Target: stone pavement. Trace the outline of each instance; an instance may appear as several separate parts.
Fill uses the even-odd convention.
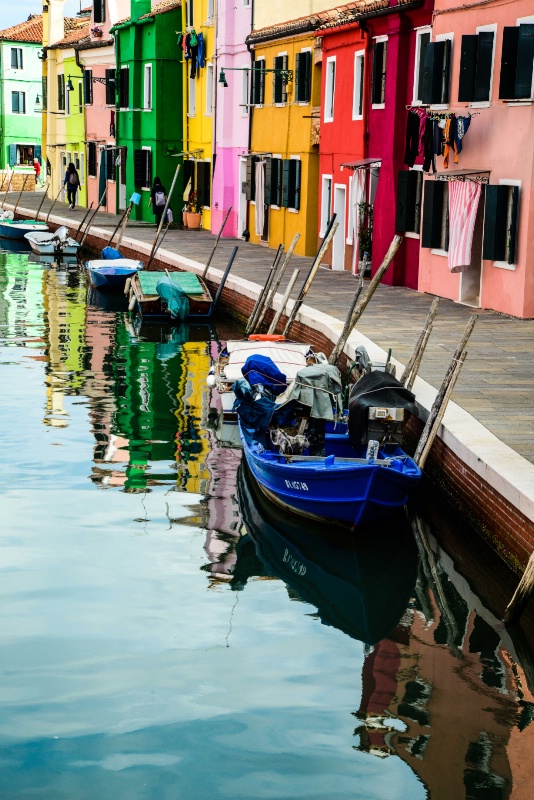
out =
[[[480,316],[468,347],[469,353],[452,398],[503,442],[534,464],[534,320],[519,320],[489,311],[480,311]],[[411,352],[426,318],[432,297],[404,288],[381,285],[358,323],[358,330],[386,350],[391,347],[394,357],[405,363]],[[434,327],[419,374],[431,385],[439,386],[468,319],[473,309],[442,298]],[[307,297],[306,304],[343,321],[357,284],[351,274],[321,268]],[[231,273],[263,285],[275,254],[273,250],[239,240],[222,238],[212,265],[223,270],[235,244],[240,246]],[[169,230],[162,248],[205,264],[216,238],[206,231],[177,230]],[[153,240],[155,228],[149,224],[130,222],[127,236],[147,243]],[[301,268],[298,286],[302,283],[312,259],[293,256],[281,289],[282,291],[294,268]],[[69,210],[66,204],[57,203],[52,214],[73,219],[73,227],[77,227],[87,210],[81,209]],[[24,193],[19,208],[36,210],[42,198],[39,193]],[[92,224],[113,229],[119,217],[99,211]],[[13,205],[18,195],[12,192],[6,202]],[[51,204],[47,199],[42,210],[47,211]]]

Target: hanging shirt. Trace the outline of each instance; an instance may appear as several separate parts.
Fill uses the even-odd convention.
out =
[[[205,42],[203,34],[199,33],[197,37],[198,46],[197,63],[198,68],[205,68]]]
[[[190,34],[186,34],[184,42],[185,46],[185,53],[184,58],[187,60],[191,58],[191,38]]]
[[[463,146],[463,142],[462,141],[470,126],[472,117],[469,115],[465,117],[457,117],[457,124],[455,136],[456,153],[454,161],[458,163],[459,159],[459,155],[462,150]]]

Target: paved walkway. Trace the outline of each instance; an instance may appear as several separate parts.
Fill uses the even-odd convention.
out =
[[[534,464],[534,320],[522,321],[489,311],[482,311],[469,345],[469,353],[452,398],[501,440]],[[381,285],[359,322],[358,329],[384,349],[392,348],[394,356],[404,363],[409,356],[425,321],[432,297],[408,289]],[[434,327],[419,375],[433,386],[439,386],[472,309],[442,298]],[[355,278],[347,273],[320,269],[305,303],[343,321],[356,286]],[[234,244],[240,244],[232,273],[263,285],[275,254],[274,250],[233,239],[223,239],[211,264],[220,269],[225,267]],[[162,248],[192,259],[205,263],[213,247],[214,237],[206,231],[169,230]],[[150,243],[155,234],[154,226],[133,222],[128,225],[128,236]],[[74,227],[78,225],[85,213],[85,209],[70,211],[66,205],[57,203],[52,213],[72,218]],[[115,228],[119,217],[100,211],[93,222],[100,227]],[[19,207],[36,209],[41,200],[41,194],[25,192]],[[302,280],[312,259],[293,256],[288,273],[300,267]],[[13,192],[5,202],[15,203],[17,195]],[[45,200],[43,212],[51,206],[50,201]]]

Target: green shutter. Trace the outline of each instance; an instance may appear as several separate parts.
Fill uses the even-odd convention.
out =
[[[278,159],[273,159],[273,171],[275,168],[276,176],[276,182],[273,174],[273,178],[274,198],[273,203],[280,207],[282,204],[282,195],[283,173],[283,164],[282,159],[276,158]]]
[[[295,98],[297,102],[301,102],[301,59],[302,53],[297,53],[296,57],[295,80],[296,91],[295,92]]]
[[[534,52],[534,24],[521,24],[519,27],[517,57],[517,66],[515,82],[515,99],[530,99],[532,91],[532,83]]]
[[[272,195],[273,194],[272,189],[273,165],[273,158],[265,158],[265,182],[264,199],[265,205],[269,205],[273,204]]]
[[[284,87],[282,81],[282,79],[279,73],[275,72],[274,77],[274,103],[283,103],[283,91]],[[283,56],[279,56],[274,58],[274,69],[279,70],[283,69]]]
[[[445,40],[436,42],[429,43],[425,49],[424,57],[423,76],[422,99],[422,104],[441,104],[449,102],[450,71],[450,66],[451,44],[450,40]]]
[[[493,61],[494,32],[479,32],[478,37],[476,75],[476,79],[474,100],[478,102],[488,101],[490,98],[490,91]]]
[[[300,210],[301,182],[301,167],[302,167],[300,159],[291,159],[292,166],[293,179],[292,183],[293,195],[293,201],[291,207],[297,210]]]
[[[397,231],[402,233],[408,231],[413,232],[415,227],[415,199],[417,183],[417,175],[416,171],[401,170],[398,173],[396,220],[395,227]]]
[[[425,181],[421,246],[428,248],[441,248],[441,229],[445,186],[444,182],[432,180]]]
[[[478,35],[463,35],[461,43],[460,76],[459,81],[458,100],[462,102],[468,102],[473,100],[475,95],[476,69],[477,57]]]
[[[421,96],[423,104],[430,104],[434,102],[433,97],[433,81],[434,67],[436,48],[436,43],[430,42],[425,49],[424,58],[422,78],[422,87]]]
[[[255,61],[253,65],[252,76],[252,103],[255,105],[261,105],[261,80],[262,75],[259,71],[263,62],[259,61]]]
[[[513,186],[511,189],[511,209],[510,224],[508,232],[508,264],[516,264],[517,229],[518,225],[519,190],[519,186]]]
[[[444,44],[443,53],[443,61],[441,71],[441,77],[440,96],[439,103],[448,104],[450,97],[450,68],[452,47],[452,43],[449,38],[440,44]]]
[[[145,164],[144,151],[138,149],[134,151],[134,185],[137,187],[142,187],[144,184],[144,168]]]
[[[500,185],[487,185],[486,190],[485,205],[483,251],[483,260],[504,261],[506,253],[506,226],[508,206],[509,187]]]
[[[281,206],[287,208],[291,206],[289,204],[290,200],[290,177],[291,161],[288,159],[284,159],[282,162],[282,195]]]
[[[9,163],[10,167],[12,167],[16,165],[17,159],[17,151],[16,144],[10,144],[9,147]]]
[[[205,162],[198,161],[196,165],[197,173],[197,202],[200,207],[206,205],[204,194],[204,182]]]
[[[105,86],[105,98],[106,105],[115,105],[115,69],[106,69],[105,74],[106,83]]]
[[[499,99],[512,99],[515,95],[515,89],[519,28],[520,27],[504,27],[503,32],[501,64],[499,90]]]

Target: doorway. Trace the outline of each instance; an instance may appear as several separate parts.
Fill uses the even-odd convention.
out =
[[[336,184],[334,188],[334,212],[336,215],[336,221],[339,225],[333,239],[332,256],[332,270],[344,270],[345,266],[346,214],[345,215],[346,203],[346,186]]]
[[[485,203],[485,187],[482,185],[475,221],[472,244],[471,255],[471,260],[468,268],[460,273],[460,279],[459,302],[471,306],[476,307],[480,307],[480,291],[482,276],[482,256],[483,234],[483,223]]]
[[[247,200],[246,193],[247,171],[247,159],[241,159],[239,169],[239,184],[240,190],[238,208],[238,225],[237,236],[241,237],[246,228],[247,214]]]

